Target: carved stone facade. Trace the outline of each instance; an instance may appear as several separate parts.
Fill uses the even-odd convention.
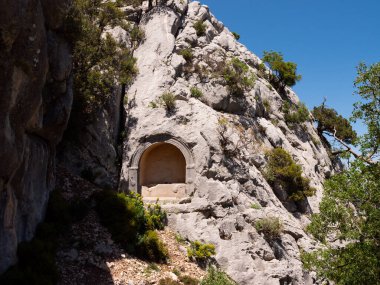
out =
[[[186,144],[177,138],[171,138],[168,135],[156,136],[157,137],[156,141],[152,142],[147,142],[139,146],[132,157],[130,161],[129,171],[129,191],[136,191],[142,193],[142,176],[141,162],[145,152],[155,147],[159,147],[161,145],[169,144],[179,150],[183,156],[185,160],[186,166],[185,176],[186,192],[187,195],[190,195],[194,189],[193,185],[195,172],[194,169],[194,161],[193,156],[190,149],[186,145]],[[175,182],[182,182],[180,181],[173,181],[173,185],[179,184]]]

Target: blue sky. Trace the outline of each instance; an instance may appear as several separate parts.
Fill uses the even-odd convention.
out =
[[[264,50],[271,50],[283,52],[286,61],[292,61],[298,64],[298,72],[304,77],[294,88],[300,98],[310,108],[321,103],[324,97],[327,97],[327,105],[334,108],[345,117],[349,117],[352,110],[352,104],[360,98],[353,96],[354,89],[353,82],[356,76],[356,67],[360,61],[370,64],[380,61],[380,0],[313,0],[214,0],[201,0],[200,2],[209,6],[212,13],[232,31],[238,32],[241,36],[240,41],[248,47],[252,52],[261,57]],[[359,133],[363,132],[362,127],[358,125]]]

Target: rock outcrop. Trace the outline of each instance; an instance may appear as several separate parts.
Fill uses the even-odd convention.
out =
[[[65,140],[60,149],[60,159],[69,170],[84,177],[88,169],[93,182],[104,187],[113,187],[118,184],[121,191],[141,191],[142,186],[153,194],[158,189],[166,194],[172,191],[182,199],[164,206],[169,215],[169,225],[187,239],[214,243],[216,247],[215,261],[239,284],[314,284],[313,276],[303,271],[299,252],[314,248],[315,243],[304,231],[310,213],[317,210],[322,193],[322,181],[334,172],[334,166],[310,121],[290,125],[286,120],[282,107],[286,101],[296,106],[300,100],[290,88],[279,91],[266,79],[270,71],[262,67],[260,59],[236,40],[231,32],[211,14],[207,6],[185,0],[168,0],[163,1],[144,1],[140,8],[124,7],[126,18],[138,24],[145,33],[145,39],[135,52],[139,74],[125,96],[115,93],[106,109],[101,112],[96,123],[85,128],[76,141]],[[38,223],[42,220],[49,192],[54,186],[54,167],[56,146],[61,139],[69,117],[72,101],[70,49],[60,30],[65,10],[71,0],[34,0],[18,1],[0,0],[0,6],[8,8],[0,10],[0,62],[3,68],[0,74],[0,146],[0,273],[15,261],[17,244],[32,237]],[[316,195],[299,203],[289,202],[279,189],[272,189],[263,175],[267,161],[265,152],[277,147],[285,149],[302,168],[304,174],[317,190]],[[234,58],[248,67],[248,72],[255,75],[257,81],[239,95],[234,94],[222,74]],[[265,217],[275,217],[282,221],[284,229],[279,239],[270,240],[255,229],[256,222]],[[142,176],[153,172],[161,172],[162,182],[154,185],[142,185]],[[166,167],[158,151],[160,146],[164,147],[175,167]],[[176,99],[174,108],[164,103],[161,97],[164,93],[173,94]],[[119,140],[124,137],[122,167],[119,180]],[[129,40],[117,27],[112,33],[123,40]],[[122,136],[123,111],[119,109],[124,101],[125,133]],[[147,154],[156,152],[152,168]],[[147,169],[140,169],[142,159]],[[166,187],[154,187],[163,183]]]
[[[286,123],[281,106],[287,101],[297,104],[299,100],[294,92],[288,88],[281,95],[258,71],[261,60],[244,46],[236,41],[232,33],[210,13],[209,8],[197,2],[174,0],[148,8],[148,4],[143,5],[140,26],[145,32],[145,40],[135,52],[139,74],[127,94],[129,101],[125,108],[127,115],[126,127],[127,135],[124,145],[124,155],[120,186],[122,190],[139,190],[141,178],[140,160],[146,150],[165,143],[174,145],[181,151],[186,161],[186,172],[187,198],[176,204],[168,204],[164,206],[169,213],[169,224],[185,238],[216,244],[216,260],[227,273],[240,284],[313,284],[313,278],[303,271],[300,259],[300,250],[313,248],[314,242],[303,230],[309,220],[305,214],[316,210],[321,196],[322,182],[333,170],[333,166],[310,121],[290,126]],[[276,147],[281,147],[290,153],[317,190],[316,196],[305,200],[302,211],[294,203],[287,204],[277,195],[262,175],[266,163],[265,152]],[[249,70],[257,76],[256,84],[241,96],[232,95],[225,81],[220,73],[233,58],[237,58],[249,66]],[[280,240],[269,241],[255,229],[255,223],[263,217],[279,217],[285,227]],[[164,92],[172,92],[176,97],[176,110],[166,110],[158,99]],[[199,99],[193,98],[190,91],[193,86],[202,91],[203,97]],[[202,21],[206,28],[204,33],[197,32],[193,25],[198,21]],[[191,49],[192,58],[183,58],[183,49]]]
[[[72,101],[70,48],[63,35],[58,32],[63,22],[67,7],[71,0],[11,0],[0,0],[0,64],[2,68],[0,75],[0,222],[0,272],[4,271],[8,266],[16,261],[16,249],[19,242],[31,239],[34,234],[37,224],[43,219],[46,205],[50,190],[54,187],[54,173],[55,147],[63,135],[70,113]]]

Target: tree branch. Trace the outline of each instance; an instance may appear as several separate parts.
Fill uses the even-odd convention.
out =
[[[351,147],[335,135],[336,131],[335,130],[334,134],[327,132],[325,132],[323,133],[331,137],[332,137],[337,141],[344,147],[347,149],[345,150],[349,152],[356,158],[362,160],[367,163],[373,165],[377,164],[377,162],[373,160],[369,157],[364,156],[358,153]]]

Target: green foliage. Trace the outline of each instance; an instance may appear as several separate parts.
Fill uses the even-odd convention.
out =
[[[299,105],[290,104],[290,103],[286,101],[283,106],[282,109],[284,113],[284,116],[286,123],[291,124],[300,124],[305,122],[309,120],[310,118],[310,113],[305,104],[304,103],[300,103]]]
[[[252,203],[251,206],[252,209],[256,209],[257,210],[262,208],[260,204],[256,203]]]
[[[142,199],[138,194],[131,193],[127,195],[123,193],[117,193],[110,190],[100,192],[95,195],[95,198],[97,202],[96,209],[100,217],[102,224],[106,226],[110,232],[114,240],[127,248],[131,252],[133,252],[138,241],[139,235],[144,233],[146,229],[145,224],[145,211]]]
[[[155,101],[151,101],[148,106],[149,107],[153,109],[155,109],[159,107],[157,102]]]
[[[297,82],[301,80],[302,76],[297,74],[297,64],[290,62],[284,62],[282,54],[277,52],[271,51],[270,52],[264,51],[263,62],[267,63],[274,73],[277,78],[281,84],[289,86],[294,86]]]
[[[192,49],[190,48],[186,48],[184,49],[183,49],[178,53],[187,61],[185,62],[190,63],[192,61],[193,57]]]
[[[208,270],[207,274],[203,279],[200,284],[201,285],[236,285],[236,283],[225,273],[224,272],[214,268],[215,267],[210,266]]]
[[[350,168],[339,174],[334,176],[325,183],[325,194],[320,205],[320,214],[312,214],[312,220],[307,230],[315,237],[326,244],[326,248],[310,253],[304,253],[302,257],[306,269],[316,271],[320,277],[325,277],[339,284],[380,284],[380,245],[379,241],[380,233],[380,165],[366,165],[358,159],[352,164]],[[335,246],[327,242],[332,240],[339,240],[343,242],[339,245]]]
[[[267,217],[256,221],[255,226],[256,230],[260,233],[263,233],[264,237],[269,240],[272,241],[276,239],[280,238],[281,234],[283,231],[283,225],[281,220],[277,217]]]
[[[240,39],[240,35],[238,33],[234,32],[232,32],[233,35],[236,40],[239,40]]]
[[[271,110],[271,107],[270,102],[266,99],[263,100],[263,105],[265,109],[265,110],[268,114]]]
[[[190,259],[193,259],[199,262],[203,262],[208,260],[212,255],[215,255],[215,246],[212,244],[206,244],[202,243],[199,241],[193,241],[195,242],[191,242],[190,246],[187,250],[187,254]]]
[[[176,234],[175,238],[178,243],[184,245],[186,244],[186,239],[181,236],[182,235]]]
[[[145,216],[146,216],[146,220],[147,228],[151,230],[157,229],[159,230],[163,230],[167,223],[167,215],[166,213],[157,202],[154,204],[148,204]]]
[[[176,108],[176,98],[174,94],[170,92],[164,92],[159,98],[155,100],[150,102],[148,106],[149,107],[154,109],[160,107],[164,107],[167,111],[168,112],[174,112]]]
[[[74,95],[72,124],[76,124],[79,120],[83,122],[91,122],[98,110],[102,109],[108,101],[114,90],[114,86],[118,83],[127,85],[130,84],[137,73],[136,63],[136,59],[132,57],[132,52],[122,43],[116,42],[108,33],[104,37],[105,28],[109,26],[113,27],[119,25],[129,31],[133,42],[141,40],[142,34],[137,27],[132,27],[126,24],[123,19],[124,15],[116,2],[106,2],[99,0],[74,0],[67,17],[65,24],[64,31],[67,38],[72,42],[73,50],[73,59]]]
[[[117,193],[113,191],[103,191],[94,195],[97,202],[96,209],[103,225],[108,228],[114,240],[125,248],[128,252],[153,261],[162,262],[167,260],[167,250],[163,243],[159,240],[157,233],[152,230],[163,227],[166,216],[159,205],[148,206],[147,210],[145,210],[141,196],[133,192],[127,194],[121,193]]]
[[[167,277],[163,279],[162,279],[159,281],[159,285],[182,285],[181,283],[172,279],[168,277]]]
[[[199,20],[195,22],[193,26],[196,31],[197,36],[200,37],[205,35],[206,29],[207,27],[203,20]]]
[[[144,39],[145,38],[145,34],[143,30],[141,30],[139,26],[135,26],[135,24],[130,30],[129,32],[130,38],[133,44],[133,47],[137,47]]]
[[[150,260],[158,262],[166,262],[166,261],[168,257],[168,251],[166,247],[163,243],[159,238],[157,232],[150,230],[148,230],[139,238],[137,251],[139,256],[148,260]]]
[[[170,92],[165,92],[159,97],[159,101],[161,105],[165,107],[167,111],[174,111],[176,108],[176,98],[174,94]]]
[[[198,285],[199,283],[199,281],[198,280],[187,275],[182,275],[184,276],[179,276],[179,281],[183,283],[181,284],[188,285]]]
[[[203,92],[199,89],[196,87],[192,87],[190,88],[191,96],[192,97],[198,99],[202,98],[203,96]]]
[[[312,215],[310,224],[307,229],[312,235],[325,244],[325,247],[310,253],[303,253],[302,258],[305,269],[316,271],[319,277],[326,278],[338,284],[380,284],[380,245],[379,241],[380,233],[380,163],[378,159],[379,151],[380,99],[380,62],[370,66],[361,63],[357,69],[358,75],[355,81],[356,92],[364,100],[355,104],[352,116],[353,121],[360,119],[367,125],[367,133],[355,142],[357,147],[361,149],[362,153],[358,153],[347,146],[343,139],[346,138],[346,143],[352,143],[352,139],[349,131],[340,133],[341,143],[356,159],[341,173],[334,176],[325,183],[324,195],[320,205],[320,213]],[[335,117],[335,112],[331,111],[331,117]],[[330,243],[335,241],[340,241],[340,243]]]
[[[237,58],[233,58],[225,67],[222,72],[222,75],[232,95],[243,95],[247,91],[253,88],[255,84],[256,78],[255,74],[249,70],[248,65],[241,61]]]
[[[367,133],[360,139],[360,145],[363,155],[369,158],[379,156],[380,147],[380,62],[379,62],[369,66],[363,63],[359,64],[357,68],[357,76],[354,83],[356,88],[356,94],[360,96],[363,100],[354,104],[354,110],[352,114],[351,120],[355,122],[360,119],[367,127]]]
[[[331,108],[327,108],[323,103],[321,106],[315,107],[312,112],[314,119],[317,123],[317,128],[319,135],[321,135],[326,132],[335,136],[346,143],[352,144],[356,140],[357,136],[355,131],[353,130],[351,125],[349,121],[338,114],[335,110]]]
[[[316,189],[310,186],[310,180],[302,176],[302,168],[294,162],[292,158],[288,152],[281,148],[276,148],[271,151],[267,153],[268,161],[266,172],[265,171],[264,175],[268,182],[272,187],[279,186],[288,193],[288,199],[295,201],[303,201],[306,197],[313,196],[315,193]]]

